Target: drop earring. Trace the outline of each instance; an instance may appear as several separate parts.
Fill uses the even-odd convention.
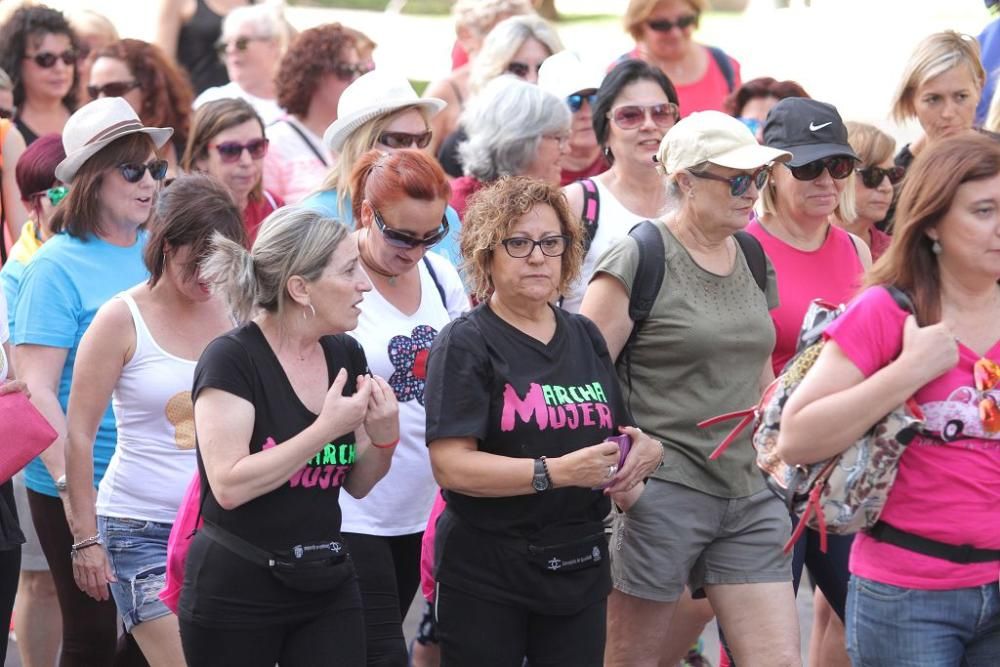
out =
[[[939,240],[935,239],[932,244],[931,248],[932,252],[936,255],[940,255],[943,249],[941,245]]]

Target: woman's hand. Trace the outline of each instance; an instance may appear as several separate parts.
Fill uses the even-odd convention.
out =
[[[107,558],[104,548],[100,543],[72,552],[73,575],[78,587],[89,596],[98,601],[108,600],[109,595],[108,584],[116,581]]]
[[[10,394],[19,392],[24,394],[26,398],[30,398],[31,395],[29,391],[26,383],[20,380],[10,380],[0,385],[0,395]]]
[[[625,426],[618,429],[632,438],[632,446],[622,468],[617,473],[605,493],[610,495],[632,490],[654,471],[662,462],[664,453],[662,444],[644,433],[640,429],[630,426]]]
[[[553,459],[546,459],[549,472],[554,487],[576,486],[587,488],[596,488],[606,483],[616,474],[619,457],[619,447],[617,443],[607,441],[586,447]]]
[[[918,325],[914,316],[909,314],[904,324],[902,352],[897,361],[904,368],[910,368],[917,374],[915,385],[919,388],[951,369],[958,363],[959,357],[957,338],[944,322],[924,327]]]
[[[358,376],[355,394],[351,396],[344,396],[343,392],[347,379],[347,370],[342,368],[335,378],[325,398],[324,403],[317,421],[328,438],[333,438],[346,433],[353,432],[364,422],[369,405],[372,382],[367,376]]]
[[[624,512],[628,512],[638,500],[645,488],[645,483],[641,481],[629,489],[624,491],[611,493],[612,501]]]
[[[367,411],[364,421],[365,429],[372,443],[383,445],[397,441],[399,437],[399,407],[394,392],[384,379],[373,374],[369,380],[370,386],[370,392]]]

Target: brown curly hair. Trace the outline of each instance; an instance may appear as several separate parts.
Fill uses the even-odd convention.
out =
[[[306,116],[311,101],[319,86],[324,75],[334,72],[343,61],[344,48],[370,44],[374,47],[374,43],[356,31],[346,28],[338,23],[332,23],[305,30],[296,37],[282,58],[276,78],[278,104],[290,114],[297,116]]]
[[[191,110],[194,97],[192,87],[187,77],[163,52],[158,46],[136,39],[123,39],[100,50],[94,58],[106,57],[122,61],[139,84],[142,95],[142,108],[137,112],[144,126],[159,127],[171,127],[175,130],[171,141],[176,145],[183,147],[189,134]]]
[[[460,235],[460,249],[463,259],[462,268],[470,283],[473,292],[478,299],[485,300],[492,291],[491,265],[494,251],[509,234],[512,227],[526,214],[538,205],[548,205],[554,210],[560,222],[561,233],[570,238],[561,260],[561,272],[558,290],[560,294],[565,293],[569,286],[579,276],[584,256],[583,240],[584,232],[578,216],[573,215],[560,188],[540,180],[522,176],[503,177],[481,189],[471,197],[463,219]]]

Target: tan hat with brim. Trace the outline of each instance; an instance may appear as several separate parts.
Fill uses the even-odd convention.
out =
[[[760,145],[748,127],[738,119],[718,111],[694,112],[669,129],[662,140],[657,155],[657,159],[665,173],[670,174],[705,163],[741,170],[752,170],[775,161],[784,162],[792,157],[791,152]]]
[[[82,165],[102,149],[119,138],[136,133],[148,134],[157,148],[162,147],[174,133],[172,128],[145,127],[129,103],[120,97],[110,97],[95,100],[85,105],[72,114],[65,126],[62,136],[63,145],[67,157],[55,167],[55,176],[64,183],[70,183]]]

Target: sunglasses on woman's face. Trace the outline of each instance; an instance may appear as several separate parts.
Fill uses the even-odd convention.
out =
[[[743,196],[749,189],[752,182],[759,191],[763,188],[769,175],[769,169],[766,167],[762,167],[750,173],[742,173],[732,177],[726,177],[708,172],[697,172],[691,171],[687,172],[694,177],[728,183],[732,197]]]
[[[682,31],[696,24],[698,20],[698,15],[684,15],[673,21],[666,19],[649,20],[645,24],[652,30],[658,32],[669,32],[675,27]]]
[[[542,63],[539,63],[533,66],[527,63],[517,61],[513,61],[508,64],[506,68],[506,72],[523,79],[528,77],[533,67],[537,76]]]
[[[357,63],[353,64],[343,63],[339,63],[334,67],[333,72],[338,79],[344,82],[352,82],[361,76],[375,69],[372,63]]]
[[[832,178],[840,180],[848,177],[854,166],[854,159],[846,156],[834,156],[813,161],[797,167],[788,167],[795,179],[802,181],[810,181],[819,177],[824,169],[828,170]]]
[[[224,56],[230,44],[234,46],[235,50],[239,52],[245,52],[249,48],[249,44],[254,41],[270,41],[273,37],[251,36],[241,36],[230,42],[221,41],[216,43],[215,50],[220,57]]]
[[[389,246],[404,249],[412,249],[421,246],[429,248],[437,244],[448,234],[449,226],[447,220],[443,216],[439,230],[429,237],[419,238],[407,233],[395,230],[386,226],[378,210],[372,207],[373,215],[376,226]]]
[[[259,160],[265,157],[268,151],[269,141],[267,138],[260,138],[249,141],[245,144],[233,141],[214,144],[209,144],[209,148],[213,148],[218,152],[222,162],[228,164],[239,161],[245,149],[253,160]]]
[[[620,128],[624,130],[630,130],[638,128],[644,123],[648,116],[658,128],[667,129],[673,126],[679,118],[679,111],[676,104],[669,102],[667,103],[647,106],[629,105],[618,107],[609,112],[608,117]]]
[[[52,68],[60,58],[64,64],[68,66],[72,66],[77,62],[78,54],[72,50],[66,50],[59,54],[48,52],[41,52],[31,56],[25,56],[25,60],[33,60],[35,64],[44,69]]]
[[[379,135],[378,139],[378,143],[391,149],[403,149],[416,147],[422,149],[428,147],[433,135],[433,131],[429,130],[419,134],[415,134],[402,132],[384,132]]]
[[[0,119],[10,119],[14,117],[14,110],[0,107]]]
[[[33,198],[47,197],[51,205],[54,206],[58,205],[69,193],[69,188],[66,186],[57,186],[43,191],[36,192],[30,195],[30,198],[35,199]]]
[[[112,82],[101,85],[88,85],[87,90],[88,94],[93,101],[101,97],[121,97],[132,90],[140,87],[140,83],[134,80],[130,82]]]
[[[576,94],[572,94],[567,97],[567,103],[572,113],[578,112],[582,107],[585,100],[592,109],[596,102],[597,95],[595,94],[586,95]]]
[[[164,179],[166,175],[168,164],[166,160],[153,160],[146,164],[124,163],[117,166],[124,180],[133,184],[141,181],[146,171],[148,170],[152,179],[156,181],[160,181]]]
[[[898,185],[905,175],[905,168],[899,166],[895,166],[890,168],[883,168],[872,166],[864,169],[856,169],[856,171],[861,177],[862,182],[866,188],[874,189],[880,186],[883,181],[883,179],[887,177],[892,185]]]

